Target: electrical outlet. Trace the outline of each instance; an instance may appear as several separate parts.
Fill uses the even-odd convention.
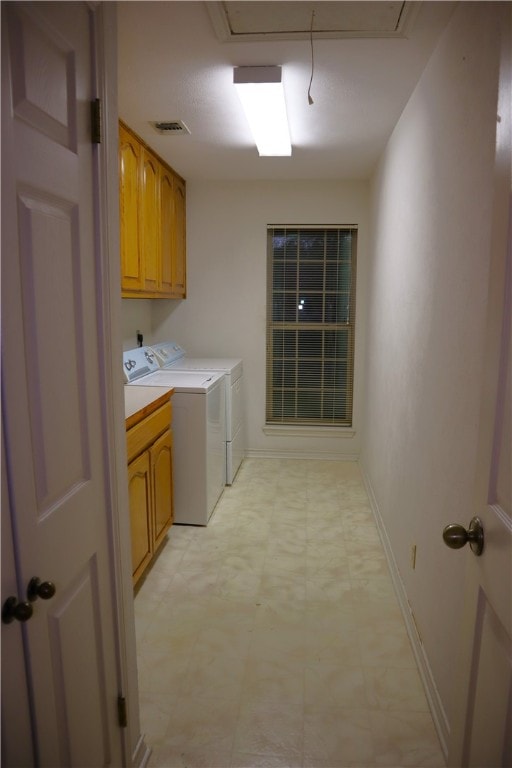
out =
[[[416,566],[416,562],[417,546],[418,545],[414,544],[411,547],[410,557],[411,567],[414,570]]]

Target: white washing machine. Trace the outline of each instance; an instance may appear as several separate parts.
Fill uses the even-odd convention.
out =
[[[245,440],[243,404],[243,361],[239,358],[195,358],[187,357],[184,349],[175,342],[162,342],[151,346],[163,368],[176,370],[191,371],[224,372],[225,376],[226,404],[226,484],[231,486],[245,454]]]
[[[206,526],[223,491],[225,483],[225,391],[224,373],[220,372],[209,373],[168,370],[161,368],[152,349],[148,347],[140,347],[123,353],[123,369],[128,386],[164,386],[173,387],[172,405],[174,510],[174,523]]]

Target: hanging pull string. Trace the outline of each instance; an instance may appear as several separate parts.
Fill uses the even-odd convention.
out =
[[[308,102],[310,106],[314,103],[313,99],[311,95],[311,88],[313,79],[314,71],[314,60],[313,37],[313,28],[315,12],[314,9],[312,12],[310,30],[310,35],[311,57],[311,74],[308,91]]]

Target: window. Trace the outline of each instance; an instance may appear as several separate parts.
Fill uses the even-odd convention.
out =
[[[279,425],[348,427],[352,425],[356,259],[357,229],[353,227],[303,227],[269,226],[268,232],[267,359],[266,424]]]

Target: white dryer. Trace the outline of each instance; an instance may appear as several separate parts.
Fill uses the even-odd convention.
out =
[[[123,368],[127,386],[163,386],[175,388],[172,399],[173,411],[173,447],[174,522],[179,524],[206,525],[223,491],[225,483],[225,385],[223,372],[190,372],[165,369],[161,368],[152,349],[148,347],[140,347],[123,353]]]
[[[221,372],[225,373],[226,407],[226,472],[225,481],[227,485],[231,485],[245,455],[245,439],[243,401],[243,361],[239,358],[192,358],[187,356],[185,350],[178,344],[174,342],[162,342],[151,346],[163,368],[175,370],[190,371]]]

